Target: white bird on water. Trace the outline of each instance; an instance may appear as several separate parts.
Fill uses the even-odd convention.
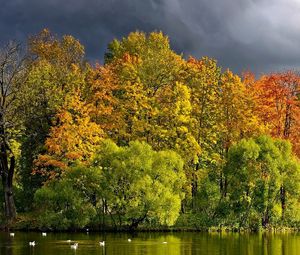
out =
[[[128,241],[129,242],[133,241],[129,238]]]
[[[10,236],[13,237],[15,236],[15,233],[10,233]]]
[[[101,241],[99,242],[100,246],[105,246],[105,241]]]
[[[75,249],[75,251],[78,247],[78,243],[75,243],[71,245],[71,249]]]
[[[35,241],[30,241],[29,244],[29,246],[35,246],[36,245]]]
[[[46,232],[42,232],[42,236],[44,237],[48,235],[47,234]]]
[[[167,244],[166,240],[165,242],[164,240],[163,244]]]

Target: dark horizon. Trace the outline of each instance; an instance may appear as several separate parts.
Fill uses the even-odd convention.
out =
[[[160,30],[165,34],[169,36],[172,48],[178,53],[183,53],[185,58],[191,55],[198,58],[205,56],[215,58],[224,69],[228,68],[239,73],[244,70],[250,70],[258,74],[289,69],[298,69],[300,65],[300,48],[297,44],[300,40],[300,19],[298,14],[300,10],[300,2],[296,0],[284,1],[231,0],[224,2],[213,0],[188,0],[183,3],[178,0],[152,0],[148,1],[128,0],[92,0],[88,1],[80,0],[67,0],[62,2],[57,0],[42,1],[34,0],[13,0],[7,1],[1,0],[0,19],[1,45],[12,39],[25,42],[27,37],[37,33],[47,27],[54,33],[59,35],[68,34],[73,35],[85,46],[87,58],[93,62],[98,61],[103,63],[103,56],[108,43],[115,38],[119,39],[136,30],[147,32]]]

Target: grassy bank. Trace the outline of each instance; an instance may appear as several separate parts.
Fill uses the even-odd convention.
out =
[[[50,228],[40,225],[36,218],[36,215],[32,213],[22,213],[24,214],[19,214],[15,221],[7,222],[2,220],[0,226],[0,230],[5,231],[17,230],[20,231],[37,231],[60,232],[127,232],[131,231],[142,232],[198,232],[221,233],[256,233],[260,232],[273,233],[290,233],[297,232],[300,230],[298,227],[282,226],[272,226],[255,228],[245,227],[228,226],[224,225],[214,226],[202,226],[194,222],[192,223],[188,221],[186,215],[181,215],[175,225],[170,227],[166,226],[151,224],[149,222],[141,224],[141,225],[134,229],[130,229],[126,226],[115,226],[107,224],[106,225],[96,224],[91,224],[82,228],[70,228],[66,229],[54,228]]]

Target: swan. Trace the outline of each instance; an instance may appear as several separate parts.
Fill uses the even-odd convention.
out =
[[[15,236],[15,233],[10,233],[10,236],[13,237]]]
[[[166,240],[165,242],[164,240],[163,244],[167,244]]]
[[[128,241],[129,242],[133,241],[129,238]]]
[[[105,246],[105,241],[101,241],[99,242],[100,246]]]
[[[29,244],[31,246],[35,246],[36,245],[35,241],[30,241]]]
[[[78,247],[78,243],[73,243],[75,244],[71,245],[71,249],[75,249],[75,251]]]
[[[44,237],[48,235],[47,234],[46,232],[42,232],[42,236]]]

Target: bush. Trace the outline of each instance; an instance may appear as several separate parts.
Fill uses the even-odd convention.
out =
[[[45,228],[59,230],[73,229],[82,228],[88,224],[89,224],[91,218],[95,217],[96,211],[92,204],[84,197],[83,193],[76,189],[70,184],[69,180],[63,179],[59,181],[53,181],[40,189],[36,192],[34,197],[35,205],[39,214],[37,218],[39,226],[42,228]]]

